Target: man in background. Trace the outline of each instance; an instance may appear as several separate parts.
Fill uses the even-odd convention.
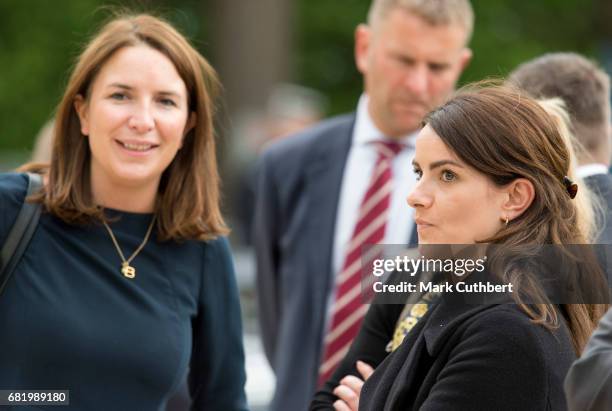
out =
[[[355,62],[364,79],[364,92],[358,102],[356,112],[327,120],[307,130],[274,144],[263,154],[259,164],[253,236],[257,259],[257,279],[260,322],[265,352],[277,376],[277,387],[271,406],[272,411],[305,410],[318,386],[329,377],[346,352],[357,332],[367,308],[361,297],[361,248],[367,244],[400,244],[415,243],[416,235],[411,210],[404,201],[415,181],[411,164],[414,153],[414,137],[425,114],[445,100],[453,91],[460,74],[470,61],[471,52],[467,47],[473,29],[473,12],[468,0],[373,0],[366,24],[360,24],[355,30]]]
[[[576,151],[578,166],[576,172],[599,198],[603,210],[598,216],[601,230],[597,242],[601,244],[612,244],[612,177],[609,173],[611,151],[610,128],[610,80],[608,75],[593,62],[576,53],[549,53],[520,65],[509,75],[509,82],[517,85],[535,98],[560,98],[565,102],[571,121],[571,131],[581,146]]]

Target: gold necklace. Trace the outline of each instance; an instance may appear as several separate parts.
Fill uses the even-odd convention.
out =
[[[149,226],[145,236],[142,242],[139,246],[130,257],[126,259],[111,229],[108,225],[104,219],[103,223],[107,230],[120,257],[122,261],[121,273],[126,277],[132,279],[136,277],[136,271],[134,267],[130,266],[130,263],[145,246],[150,236],[153,227],[155,222],[156,216],[154,216]]]

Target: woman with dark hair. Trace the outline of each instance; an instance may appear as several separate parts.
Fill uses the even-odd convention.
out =
[[[489,249],[501,250],[498,262],[518,251],[536,249],[541,245],[588,244],[593,236],[592,219],[581,205],[576,204],[576,186],[569,180],[571,156],[558,121],[537,102],[510,88],[491,86],[466,88],[426,117],[424,127],[417,138],[414,168],[419,181],[407,201],[414,209],[420,245],[489,243]],[[563,380],[572,362],[581,351],[607,306],[596,299],[583,304],[552,304],[538,280],[539,273],[518,267],[503,278],[515,286],[500,304],[469,304],[458,293],[444,293],[428,305],[398,347],[387,357],[370,348],[376,370],[364,384],[352,376],[344,378],[333,392],[340,398],[332,406],[337,410],[441,410],[551,410],[566,409],[563,391]],[[395,305],[372,305],[355,344],[365,335],[388,340],[403,307]],[[604,284],[597,264],[575,265],[576,274],[596,290]],[[329,395],[322,391],[315,398],[310,409],[329,409]],[[363,353],[366,342],[362,340],[361,347],[352,347],[347,356]],[[360,371],[368,377],[369,371],[360,363]],[[353,357],[353,361],[368,360],[364,357]],[[468,275],[465,282],[477,280]]]
[[[0,296],[0,322],[2,329],[2,348],[0,352],[0,389],[69,390],[69,410],[161,410],[188,375],[193,410],[246,410],[244,387],[245,380],[239,302],[225,224],[219,210],[219,178],[217,173],[213,124],[214,99],[218,86],[216,74],[203,57],[170,24],[149,15],[119,16],[108,23],[92,39],[77,60],[56,115],[51,165],[32,165],[24,168],[42,174],[44,182],[41,190],[26,199],[27,175],[18,173],[0,175],[0,243],[4,243],[24,202],[38,204],[43,210],[35,232]]]

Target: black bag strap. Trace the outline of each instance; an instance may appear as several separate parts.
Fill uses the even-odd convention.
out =
[[[37,227],[41,212],[41,205],[37,203],[28,203],[26,199],[41,188],[43,184],[41,175],[32,173],[27,173],[28,179],[27,193],[19,213],[0,251],[0,295],[1,295],[11,275],[21,258]]]

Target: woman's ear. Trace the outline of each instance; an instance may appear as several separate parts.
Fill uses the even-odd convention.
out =
[[[518,178],[504,188],[507,196],[502,205],[502,210],[505,214],[501,216],[502,220],[506,218],[512,220],[520,216],[532,203],[535,197],[535,190],[533,184],[527,178]]]
[[[82,95],[79,94],[75,96],[74,103],[74,107],[80,121],[81,131],[82,135],[89,136],[89,128],[87,112],[87,103]]]

